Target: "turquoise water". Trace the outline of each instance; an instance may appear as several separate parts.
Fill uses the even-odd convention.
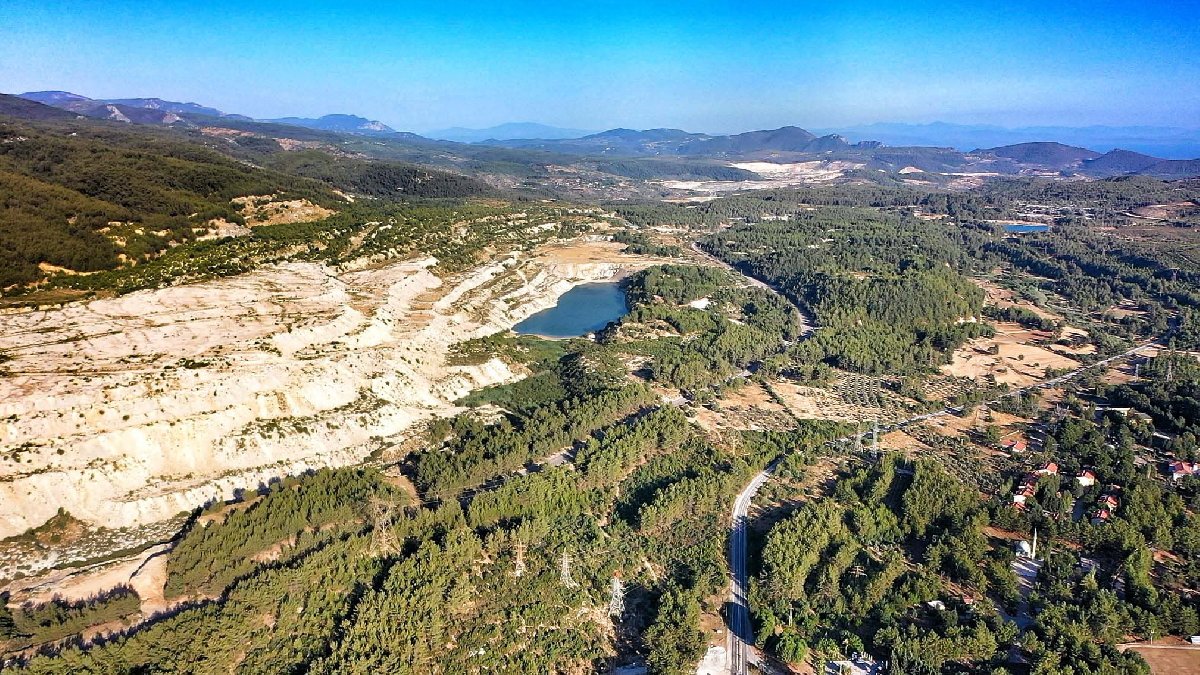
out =
[[[575,337],[599,330],[628,313],[624,293],[617,283],[595,283],[577,286],[560,297],[557,305],[533,315],[512,328],[518,333],[558,338]]]
[[[1017,223],[1004,223],[1005,232],[1014,233],[1044,232],[1050,229],[1048,225],[1025,224]]]

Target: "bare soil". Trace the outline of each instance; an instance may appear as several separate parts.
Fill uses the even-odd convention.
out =
[[[1149,664],[1151,671],[1154,675],[1189,675],[1200,674],[1200,646],[1193,646],[1175,638],[1170,639],[1157,641],[1151,645],[1132,645],[1128,647],[1138,653]]]

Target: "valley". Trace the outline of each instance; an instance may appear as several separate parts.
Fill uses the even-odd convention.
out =
[[[1200,318],[1195,232],[1200,186],[1185,162],[1038,142],[978,150],[889,146],[791,127],[727,135],[617,129],[575,138],[433,141],[348,114],[260,120],[155,98],[97,100],[54,95],[0,98],[0,186],[7,186],[0,254],[9,260],[0,309],[0,671],[40,673],[652,672],[815,672],[890,659],[904,673],[1060,672],[1060,654],[1077,654],[1078,672],[1145,674],[1144,641],[1198,631],[1200,500],[1195,395]],[[522,323],[563,301],[550,325]]]

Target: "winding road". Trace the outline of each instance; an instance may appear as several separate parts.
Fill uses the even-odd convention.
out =
[[[729,602],[727,608],[728,647],[732,675],[743,675],[749,672],[749,665],[757,662],[747,597],[748,584],[747,555],[747,534],[748,512],[754,495],[769,479],[776,469],[781,458],[776,458],[739,493],[733,507],[728,552],[731,580]],[[1166,338],[1160,338],[1139,345],[1118,355],[1078,368],[1067,373],[1010,391],[998,399],[987,401],[983,404],[994,405],[1001,400],[1027,391],[1052,387],[1067,381],[1088,370],[1104,367],[1129,358],[1148,347],[1166,344]],[[883,433],[942,416],[962,413],[962,407],[948,407],[941,410],[912,417],[878,429]],[[871,432],[834,439],[830,444],[866,438]]]
[[[697,242],[692,242],[691,249],[703,259],[713,265],[732,271],[736,276],[744,278],[751,286],[757,287],[775,294],[785,299],[795,307],[800,319],[800,332],[801,338],[810,335],[815,329],[811,318],[804,309],[797,305],[775,286],[745,273],[734,266],[706,252],[700,248]]]

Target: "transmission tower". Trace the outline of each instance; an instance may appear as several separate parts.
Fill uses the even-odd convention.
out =
[[[514,544],[515,558],[513,572],[513,577],[522,577],[526,570],[524,559],[524,554],[526,550],[526,546],[523,542],[519,541]]]
[[[376,496],[371,496],[369,504],[372,527],[371,550],[374,555],[379,556],[397,555],[400,549],[392,526],[395,520],[395,505]]]
[[[873,423],[872,432],[872,451],[876,454],[878,454],[879,430],[878,418],[876,418]]]
[[[625,590],[622,581],[618,575],[614,575],[611,582],[611,595],[608,613],[610,616],[619,618],[625,612],[625,604],[624,600]]]
[[[571,561],[570,555],[564,550],[562,554],[560,574],[561,583],[568,588],[575,588],[580,585],[572,578],[570,569]]]

